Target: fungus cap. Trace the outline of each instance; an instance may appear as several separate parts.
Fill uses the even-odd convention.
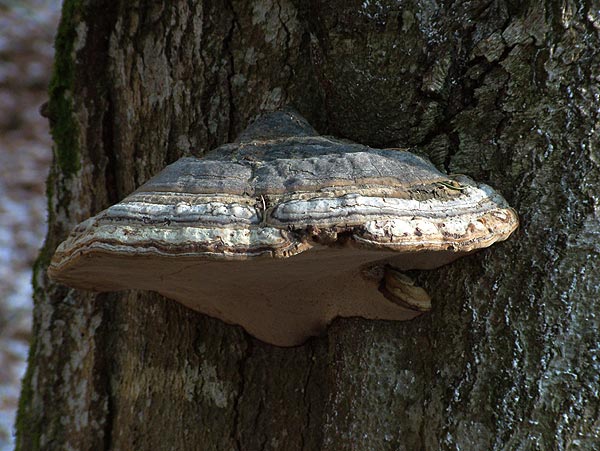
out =
[[[56,251],[48,271],[50,278],[78,289],[101,291],[140,289],[156,291],[195,310],[243,327],[251,334],[268,343],[283,346],[294,346],[323,331],[332,318],[358,316],[371,319],[410,320],[428,308],[429,295],[400,276],[398,270],[435,268],[471,252],[507,238],[518,225],[517,216],[502,197],[489,187],[462,176],[450,177],[438,171],[431,163],[409,152],[396,149],[375,149],[359,144],[318,135],[306,121],[295,112],[281,111],[262,116],[233,143],[219,147],[201,158],[185,157],[170,165],[122,201],[78,225]]]

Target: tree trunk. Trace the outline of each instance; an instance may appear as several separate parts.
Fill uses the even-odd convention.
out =
[[[34,338],[17,421],[17,450],[600,450],[600,268],[599,181],[600,15],[591,1],[345,0],[197,0],[151,1],[65,0],[56,46],[56,59],[49,104],[55,159],[48,183],[49,233],[35,270]],[[414,146],[447,172],[465,173],[498,189],[519,212],[522,227],[509,241],[438,270],[419,273],[419,281],[434,297],[434,311],[407,323],[336,319],[326,334],[296,348],[275,348],[251,338],[240,329],[188,310],[155,294],[143,292],[96,294],[77,291],[50,282],[44,273],[54,249],[75,224],[122,198],[169,163],[184,155],[198,155],[232,139],[259,113],[290,103],[321,132],[379,147]]]

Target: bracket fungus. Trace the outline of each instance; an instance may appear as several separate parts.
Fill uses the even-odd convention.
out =
[[[78,225],[65,242],[58,247],[48,271],[50,278],[75,288],[96,291],[135,289],[152,290],[200,312],[244,327],[249,333],[266,342],[281,346],[294,346],[323,331],[333,318],[358,316],[370,319],[409,320],[430,308],[429,296],[400,271],[436,268],[464,255],[507,238],[518,225],[517,215],[497,192],[464,176],[448,176],[438,171],[431,163],[405,150],[379,149],[320,135],[294,111],[279,111],[259,117],[234,143],[224,145],[199,158],[185,157],[172,164],[120,202]]]

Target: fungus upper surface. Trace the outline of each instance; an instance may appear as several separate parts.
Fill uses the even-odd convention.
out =
[[[168,167],[122,201],[77,226],[67,240],[59,246],[48,271],[51,278],[76,288],[99,291],[130,289],[154,290],[198,311],[244,327],[250,333],[267,342],[284,346],[300,344],[309,336],[319,334],[335,316],[359,316],[376,319],[407,320],[424,311],[422,298],[412,303],[389,293],[415,293],[414,289],[401,289],[401,277],[384,277],[386,266],[398,269],[426,269],[440,266],[468,253],[507,238],[518,225],[517,216],[501,196],[488,187],[464,176],[450,177],[436,170],[432,164],[410,152],[394,149],[378,149],[319,135],[298,114],[290,112],[274,112],[257,120],[234,143],[223,145],[201,158],[183,158]],[[385,280],[394,281],[386,291]]]

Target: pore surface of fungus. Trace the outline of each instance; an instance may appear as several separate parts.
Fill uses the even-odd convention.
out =
[[[235,142],[221,146],[201,158],[185,157],[170,165],[122,201],[78,225],[57,250],[49,268],[50,278],[75,288],[98,291],[141,289],[156,291],[195,310],[243,327],[251,334],[267,342],[283,346],[300,345],[307,337],[319,334],[335,316],[358,316],[372,319],[409,320],[429,308],[429,295],[398,271],[439,267],[461,256],[507,238],[518,225],[517,216],[501,196],[488,187],[463,176],[450,177],[438,171],[431,163],[409,152],[396,149],[377,149],[320,135],[296,112],[280,111],[260,117]]]

